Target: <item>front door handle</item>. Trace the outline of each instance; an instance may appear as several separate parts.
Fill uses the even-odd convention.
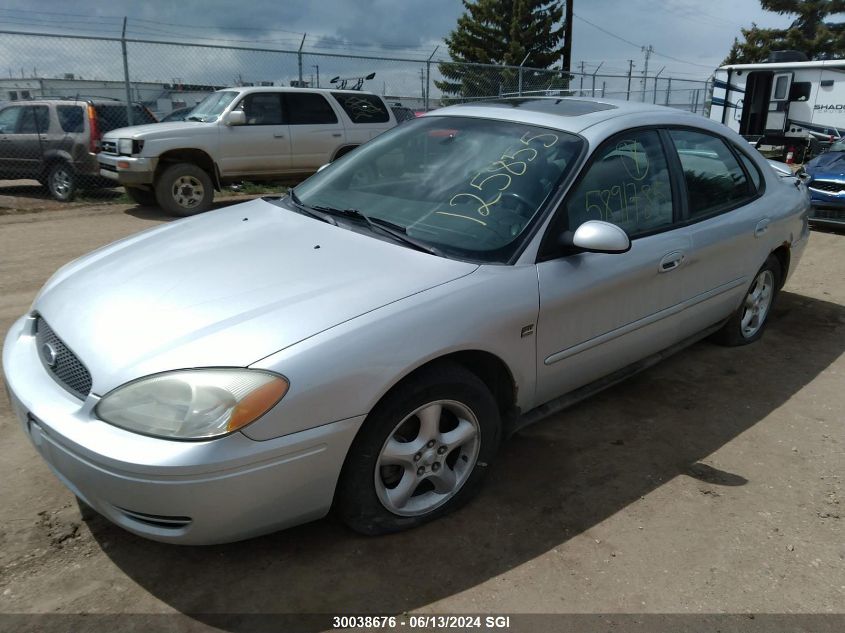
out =
[[[661,273],[669,272],[679,267],[685,258],[685,253],[681,251],[674,251],[664,256],[660,261],[658,271]]]
[[[284,138],[285,136],[284,134],[276,133],[274,135],[275,138]]]
[[[336,138],[338,138],[342,137],[342,133],[333,133],[332,136]]]
[[[770,218],[764,218],[757,223],[754,233],[755,237],[760,237],[767,232],[770,222]]]

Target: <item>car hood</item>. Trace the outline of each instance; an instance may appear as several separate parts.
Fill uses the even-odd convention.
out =
[[[101,394],[137,377],[177,368],[211,366],[245,366],[331,327],[408,296],[472,273],[478,265],[442,258],[316,220],[259,199],[185,220],[177,221],[140,233],[94,252],[61,268],[42,290],[33,307],[91,371],[94,393]]]
[[[205,123],[196,121],[176,121],[172,122],[157,123],[118,128],[103,135],[103,140],[116,140],[120,138],[145,139],[179,137],[184,133],[195,135],[201,130],[209,131],[213,133],[216,129],[216,124],[212,122]]]
[[[812,175],[817,175],[821,173],[834,173],[840,176],[845,175],[845,152],[829,152],[820,155],[811,160],[805,166],[805,170]]]

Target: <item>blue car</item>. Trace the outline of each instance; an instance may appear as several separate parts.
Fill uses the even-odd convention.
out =
[[[808,185],[811,196],[812,210],[809,219],[813,224],[845,226],[845,138],[833,143],[828,151],[814,158],[807,163],[804,168],[810,177]]]

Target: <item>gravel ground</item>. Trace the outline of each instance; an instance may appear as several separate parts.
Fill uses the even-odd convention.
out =
[[[355,535],[330,519],[234,545],[196,548],[168,546],[140,539],[95,516],[82,519],[73,498],[37,456],[0,396],[0,614],[90,614],[74,623],[74,630],[257,630],[257,620],[222,614],[384,613],[746,614],[742,630],[779,630],[765,614],[841,614],[815,620],[815,630],[843,631],[845,609],[844,466],[845,412],[845,235],[815,231],[799,268],[779,298],[763,341],[744,348],[724,349],[704,341],[616,387],[518,434],[504,449],[480,497],[457,514],[414,531],[376,540]],[[128,205],[98,205],[0,217],[0,333],[28,308],[39,287],[59,265],[94,248],[168,219],[155,212]],[[1,630],[38,630],[69,625],[61,616],[40,620],[0,617]],[[695,623],[735,630],[711,620],[681,619],[672,630],[700,630]],[[582,630],[623,630],[606,625],[606,619],[580,621]],[[539,620],[534,630],[552,630],[560,620]],[[661,628],[647,618],[643,631]],[[799,618],[791,630],[808,630]],[[317,621],[305,628],[326,628]]]

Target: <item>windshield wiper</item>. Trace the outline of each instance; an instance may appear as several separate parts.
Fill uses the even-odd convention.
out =
[[[312,218],[337,226],[337,221],[332,217],[323,213],[315,213],[313,209],[321,210],[322,209],[308,207],[301,202],[293,189],[289,190],[289,198],[297,211]]]
[[[407,235],[407,231],[405,227],[380,218],[373,218],[358,209],[337,209],[332,207],[320,206],[315,206],[311,209],[334,215],[339,215],[364,221],[373,230],[379,230],[391,236],[396,240],[408,245],[417,250],[438,256],[442,256],[442,253],[437,249],[414,239]]]

